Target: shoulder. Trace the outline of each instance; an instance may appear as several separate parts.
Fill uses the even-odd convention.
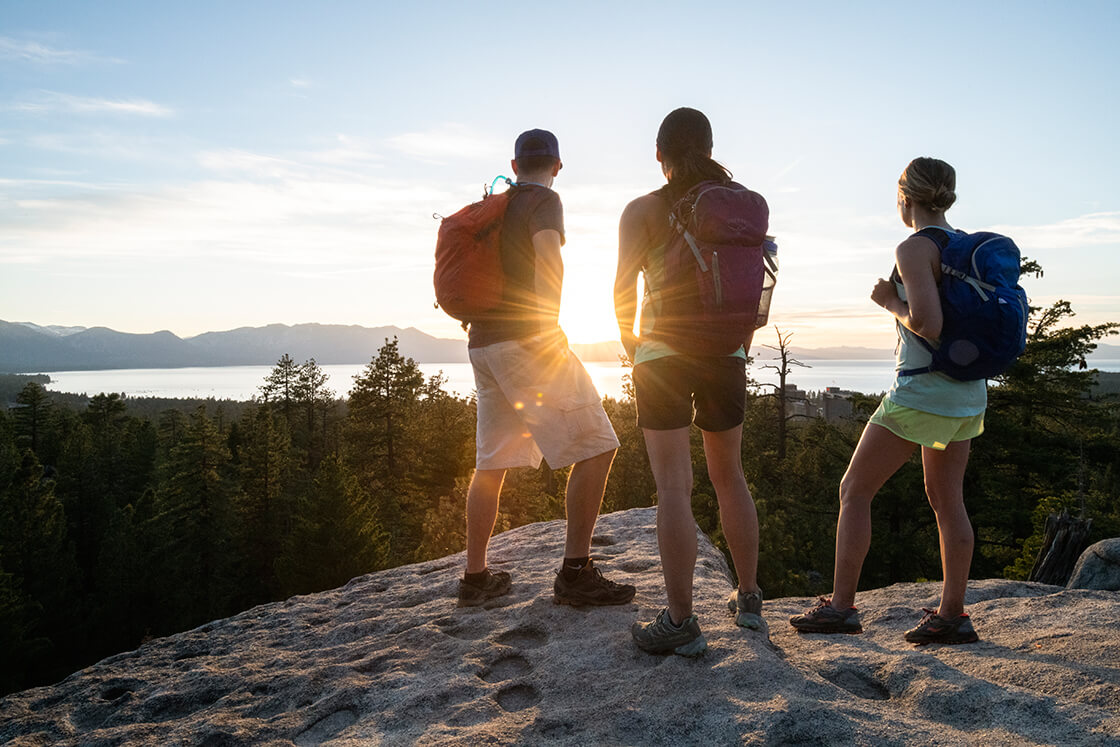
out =
[[[657,192],[643,195],[631,201],[624,210],[622,216],[623,222],[646,222],[654,220],[665,220],[668,214],[668,203]]]
[[[934,239],[926,235],[913,234],[897,245],[895,252],[896,260],[921,258],[919,259],[939,258],[941,249]]]
[[[936,279],[940,275],[941,257],[941,249],[934,239],[924,235],[914,234],[902,241],[895,250],[896,265],[904,278],[915,278],[915,273],[928,272]]]

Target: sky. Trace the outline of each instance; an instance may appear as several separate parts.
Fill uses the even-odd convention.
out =
[[[523,129],[545,127],[558,135],[564,166],[554,186],[564,202],[567,234],[562,324],[574,343],[617,338],[611,301],[619,214],[630,200],[664,183],[653,150],[663,115],[680,105],[702,109],[714,125],[714,157],[768,200],[781,268],[770,319],[800,346],[893,346],[893,323],[868,297],[875,280],[889,272],[896,244],[908,235],[895,209],[898,175],[917,155],[943,158],[958,170],[958,203],[946,216],[955,227],[1007,232],[1046,273],[1023,281],[1034,305],[1070,300],[1081,324],[1120,320],[1120,44],[1120,2],[892,2],[618,2],[512,3],[303,1],[178,3],[0,0],[0,319],[141,333],[169,330],[182,337],[245,326],[306,323],[412,326],[441,337],[464,337],[457,323],[435,307],[431,279],[438,219],[481,197],[483,184],[509,172],[513,141]]]

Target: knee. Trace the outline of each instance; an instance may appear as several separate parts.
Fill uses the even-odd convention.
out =
[[[741,484],[745,486],[746,480],[741,464],[737,462],[727,464],[717,461],[708,461],[707,470],[710,479],[717,492],[722,488],[727,489]]]
[[[936,515],[959,508],[963,509],[963,489],[941,485],[935,482],[926,481],[925,490],[928,502]]]
[[[839,498],[841,509],[848,508],[867,508],[871,503],[874,493],[859,481],[846,473],[841,482],[839,490]]]

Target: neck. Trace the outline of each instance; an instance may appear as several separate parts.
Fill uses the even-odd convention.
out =
[[[946,220],[944,212],[934,212],[923,210],[920,208],[914,208],[911,214],[911,227],[915,230],[919,230],[923,228],[932,226],[952,229],[952,227]]]
[[[546,187],[551,188],[553,181],[553,176],[548,172],[533,174],[518,174],[517,183],[522,184],[531,183]]]

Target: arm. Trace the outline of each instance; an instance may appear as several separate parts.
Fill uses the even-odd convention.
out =
[[[916,334],[928,340],[937,340],[941,334],[943,319],[938,284],[940,276],[940,252],[933,240],[915,235],[903,241],[896,250],[896,262],[906,293],[907,301],[901,301],[892,282],[880,279],[870,295],[873,301],[892,313],[901,324]]]
[[[545,229],[535,232],[531,239],[535,254],[535,295],[540,306],[539,311],[542,329],[550,329],[558,324],[558,320],[562,278],[560,272],[562,267],[561,252],[562,239],[559,231],[552,229]]]
[[[619,328],[621,340],[628,356],[633,361],[637,342],[633,329],[637,312],[637,279],[649,241],[645,223],[643,201],[647,198],[640,198],[627,205],[620,220],[618,262],[614,287],[614,300],[616,319]]]

